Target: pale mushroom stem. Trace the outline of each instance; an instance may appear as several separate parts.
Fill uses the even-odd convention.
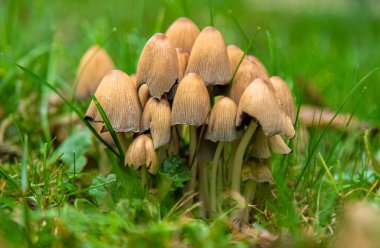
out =
[[[256,182],[252,180],[247,180],[244,185],[243,194],[243,195],[246,200],[247,204],[249,204],[253,199],[255,195],[256,189]],[[243,217],[243,221],[244,223],[248,223],[249,219],[249,209],[250,209],[247,205],[244,209]]]
[[[201,202],[203,202],[203,208],[201,209],[202,215],[202,217],[206,218],[207,217],[207,213],[209,209],[209,198],[210,200],[209,193],[209,187],[207,177],[208,179],[207,162],[203,160],[200,160],[199,163],[199,190]]]
[[[228,184],[228,188],[231,184],[232,178],[233,167],[234,159],[234,154],[236,153],[237,147],[239,143],[239,140],[234,140],[232,143],[231,152],[231,156],[228,161],[227,165],[225,169],[226,169],[225,177],[226,183],[227,186]]]
[[[231,189],[231,190],[236,192],[240,192],[241,176],[241,172],[243,161],[245,151],[257,127],[257,123],[253,121],[251,121],[242,138],[238,146],[234,157],[232,174]]]
[[[148,177],[149,177],[147,168],[146,166],[142,166],[141,169],[141,183],[144,190],[148,190]]]
[[[216,210],[217,202],[216,204],[217,192],[217,177],[219,162],[221,154],[222,151],[224,146],[224,142],[219,142],[216,149],[213,160],[213,162],[211,170],[210,189],[210,203],[211,213],[214,214],[215,214],[217,209]]]
[[[195,190],[196,185],[197,167],[197,159],[195,155],[197,140],[196,127],[191,125],[189,125],[189,159],[191,168],[192,178],[190,182],[189,192],[194,192]]]

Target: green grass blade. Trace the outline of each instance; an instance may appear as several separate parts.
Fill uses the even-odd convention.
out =
[[[107,115],[102,107],[95,96],[92,96],[92,99],[96,106],[107,128],[107,129],[110,133],[118,149],[119,154],[119,158],[120,156],[122,162],[124,162],[124,152],[119,140],[107,116]]]
[[[101,142],[113,153],[118,156],[119,156],[117,152],[105,141],[104,141],[91,124],[83,118],[83,113],[77,108],[69,101],[52,85],[33,72],[27,68],[24,67],[16,62],[11,58],[4,54],[4,53],[0,52],[0,56],[12,63],[19,68],[30,77],[35,80],[39,83],[47,87],[59,96],[65,104],[71,108],[71,110],[75,112],[78,117]]]

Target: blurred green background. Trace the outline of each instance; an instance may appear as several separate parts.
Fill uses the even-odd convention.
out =
[[[291,85],[297,80],[301,81],[305,79],[315,85],[317,90],[324,96],[325,105],[333,109],[337,108],[343,99],[360,79],[367,73],[378,66],[380,61],[380,50],[379,46],[380,34],[380,4],[376,1],[351,1],[347,0],[327,1],[295,0],[283,1],[229,0],[191,1],[187,0],[147,1],[105,1],[89,0],[77,1],[71,0],[59,1],[37,0],[33,1],[21,0],[1,0],[0,5],[0,25],[1,29],[0,50],[18,61],[24,59],[25,65],[40,74],[44,74],[41,64],[42,58],[52,49],[54,60],[52,73],[48,78],[61,83],[66,90],[70,90],[80,58],[87,48],[95,43],[103,44],[119,68],[130,74],[135,72],[138,56],[146,40],[156,32],[165,32],[166,28],[179,16],[188,16],[201,28],[213,23],[224,35],[228,44],[236,44],[245,49],[248,38],[260,27],[251,52],[261,59],[271,74],[283,76]],[[380,73],[376,72],[364,82],[367,88],[357,112],[358,116],[376,125],[380,125],[380,114],[378,97]],[[14,84],[6,81],[0,88],[1,101],[7,112],[11,112],[16,106],[8,103],[13,102]],[[352,112],[356,103],[356,99],[361,90],[348,102],[344,112]],[[1,60],[1,72],[3,75],[13,67]],[[115,33],[112,28],[118,28]]]

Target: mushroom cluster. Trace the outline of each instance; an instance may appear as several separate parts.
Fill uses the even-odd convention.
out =
[[[272,153],[287,154],[291,152],[284,139],[294,137],[295,109],[291,92],[286,82],[277,76],[271,77],[262,63],[254,56],[245,54],[240,48],[234,45],[227,45],[220,31],[214,27],[207,26],[201,31],[189,18],[179,18],[163,33],[154,34],[146,43],[141,53],[137,66],[136,76],[129,76],[123,71],[114,69],[113,61],[101,47],[92,47],[83,57],[78,72],[77,97],[82,98],[89,97],[94,94],[105,112],[115,132],[128,134],[130,139],[125,158],[125,164],[141,171],[143,186],[149,188],[149,178],[156,174],[162,161],[169,156],[183,156],[187,161],[192,174],[192,179],[184,189],[184,192],[200,192],[198,197],[202,202],[206,215],[214,216],[221,210],[224,193],[236,192],[243,194],[248,202],[252,200],[256,183],[273,183],[268,160]],[[91,102],[85,116],[87,120],[103,124],[99,132],[107,132],[104,122],[95,104]],[[204,150],[212,150],[211,155]]]

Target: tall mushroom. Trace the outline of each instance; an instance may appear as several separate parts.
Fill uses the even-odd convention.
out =
[[[288,137],[293,137],[295,133],[291,120],[282,109],[279,104],[273,89],[269,84],[269,83],[262,79],[256,79],[246,88],[241,97],[238,105],[236,125],[240,125],[245,114],[253,118],[246,130],[239,144],[234,157],[232,176],[231,190],[239,192],[240,188],[240,177],[243,158],[246,148],[258,124],[260,124],[264,132],[268,136],[272,136],[281,133]]]
[[[115,68],[113,61],[104,49],[98,45],[94,45],[89,48],[86,52],[81,59],[77,72],[76,79],[77,84],[75,92],[76,99],[89,99],[96,90],[98,86],[103,78],[107,73]]]
[[[204,124],[210,109],[210,100],[208,92],[204,82],[199,75],[192,73],[188,73],[181,81],[178,86],[174,99],[172,107],[172,125],[183,124],[189,125],[189,150],[193,176],[190,186],[190,190],[194,190],[195,186],[195,179],[197,171],[195,153],[197,141],[196,127]]]
[[[158,33],[149,38],[142,51],[138,62],[136,79],[137,87],[145,83],[147,84],[151,96],[160,100],[163,94],[169,91],[178,78],[179,71],[178,66],[178,59],[176,51],[174,47],[169,40],[164,34]]]

